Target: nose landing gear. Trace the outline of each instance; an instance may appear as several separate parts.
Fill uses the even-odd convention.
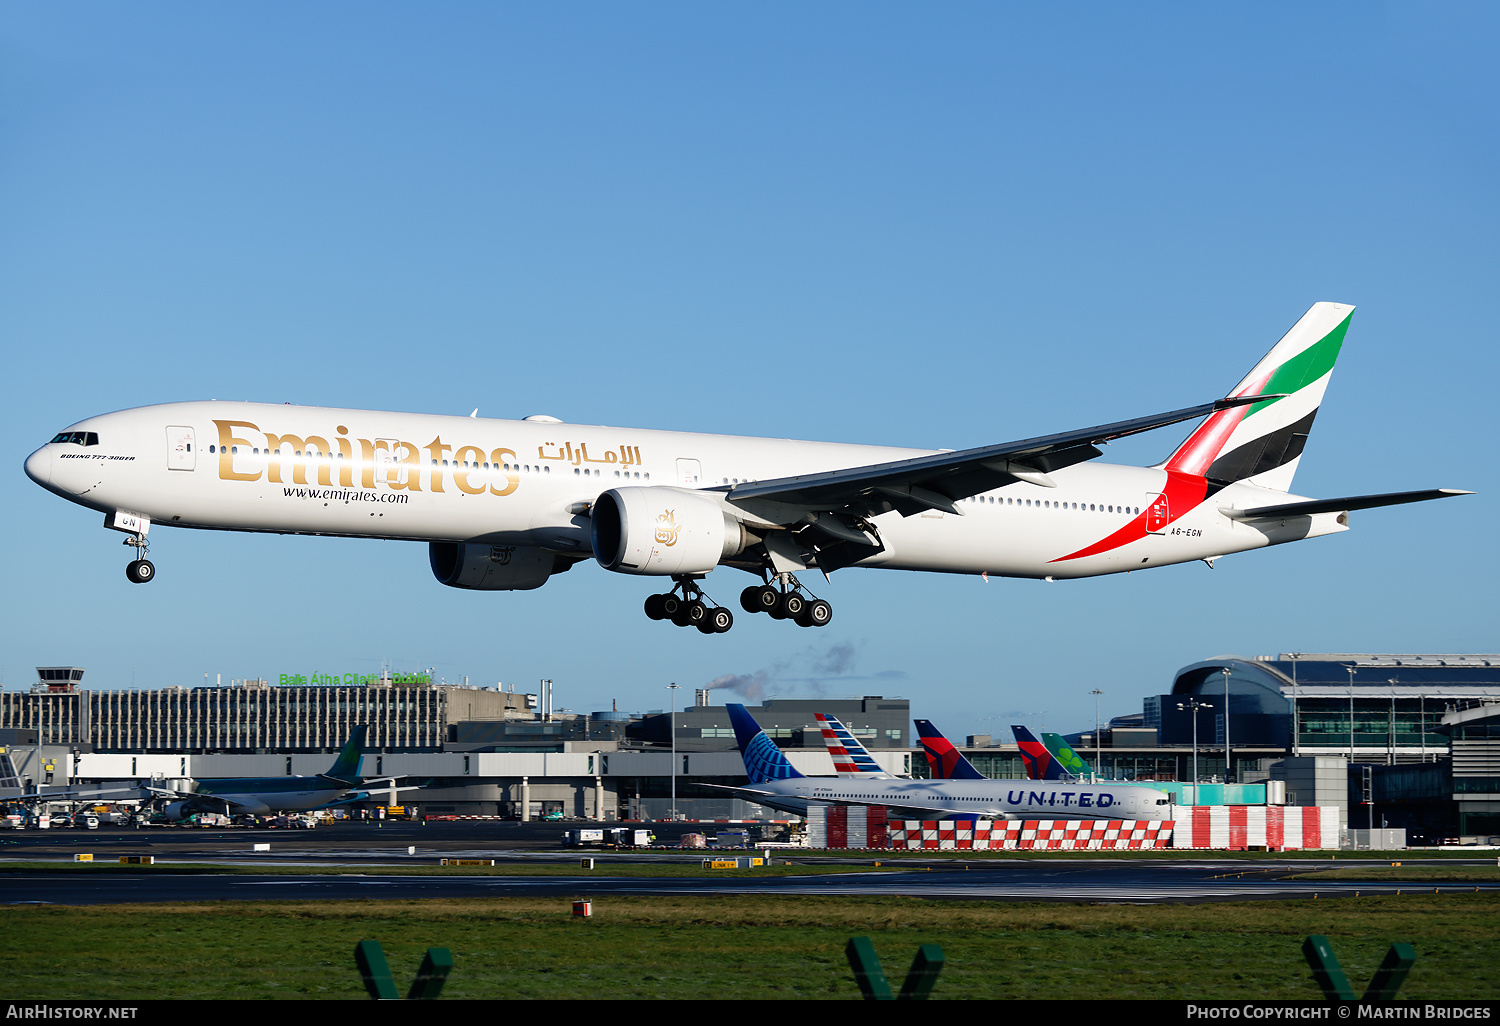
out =
[[[674,575],[675,586],[669,593],[650,595],[645,602],[645,615],[654,620],[669,620],[679,627],[695,627],[703,634],[725,633],[734,625],[731,610],[713,604],[694,582],[695,578],[690,575]]]
[[[765,612],[775,619],[789,619],[804,627],[824,627],[831,621],[833,611],[830,602],[805,595],[801,584],[790,572],[775,575],[774,583],[746,588],[741,594],[741,606],[748,612]]]
[[[145,557],[149,549],[149,544],[145,535],[137,533],[123,539],[123,544],[135,548],[137,555],[136,559],[128,563],[125,571],[127,579],[133,583],[142,584],[150,582],[155,576],[154,564]]]

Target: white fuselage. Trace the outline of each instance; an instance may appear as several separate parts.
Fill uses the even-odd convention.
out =
[[[1162,819],[1169,815],[1170,797],[1164,792],[1140,785],[1073,783],[1067,784],[1020,780],[883,780],[848,778],[803,777],[771,781],[752,785],[758,802],[801,814],[809,803],[883,805],[920,814],[916,818],[942,818],[960,815],[973,815],[986,818],[1087,820]]]
[[[531,546],[586,557],[590,552],[588,507],[603,490],[631,485],[726,491],[732,485],[923,456],[925,450],[536,422],[211,401],[143,407],[86,419],[68,430],[97,435],[97,444],[48,442],[25,461],[28,475],[70,501],[110,514],[125,512],[167,525],[208,529]],[[1207,497],[1161,470],[1087,462],[1053,472],[1054,489],[1020,481],[956,503],[963,515],[933,511],[905,517],[894,511],[872,518],[885,547],[858,566],[1038,578],[1084,577],[1202,559],[1346,529],[1330,514],[1246,524],[1219,511],[1287,501],[1288,495],[1247,484],[1230,485]],[[1147,511],[1166,493],[1170,510],[1153,518]],[[733,497],[720,500],[734,513]]]

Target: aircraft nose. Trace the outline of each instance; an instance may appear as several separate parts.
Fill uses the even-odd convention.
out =
[[[39,485],[46,487],[50,486],[54,459],[53,453],[45,446],[29,456],[25,462],[25,470],[28,476]]]

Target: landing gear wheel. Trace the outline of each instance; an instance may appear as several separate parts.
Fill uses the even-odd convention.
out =
[[[144,584],[154,579],[155,573],[154,565],[148,560],[139,559],[129,562],[126,568],[127,579],[133,583]]]
[[[759,593],[762,589],[757,586],[751,586],[743,590],[740,596],[740,603],[744,611],[748,613],[753,613],[761,611],[758,597]]]
[[[781,592],[771,585],[766,585],[758,588],[748,589],[754,592],[755,611],[770,613],[773,617],[781,601]]]
[[[831,604],[821,599],[816,599],[807,603],[802,613],[796,618],[796,622],[803,627],[824,627],[831,621],[832,613]]]
[[[733,614],[708,598],[696,583],[703,575],[685,575],[672,575],[676,585],[667,593],[649,596],[645,601],[645,611],[648,617],[656,620],[665,619],[680,627],[695,627],[703,634],[724,633],[733,625]],[[742,595],[742,605],[747,601]]]
[[[787,592],[782,594],[778,609],[773,615],[780,619],[788,619],[797,620],[803,613],[806,608],[807,603],[803,596],[795,592]]]
[[[676,622],[677,617],[683,606],[683,600],[672,594],[665,594],[657,596],[661,601],[659,607],[662,619],[669,619]]]

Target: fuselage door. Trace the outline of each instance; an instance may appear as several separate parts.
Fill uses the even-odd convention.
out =
[[[166,430],[168,454],[168,469],[191,471],[195,469],[195,453],[194,428],[186,426],[168,426]]]
[[[677,475],[677,486],[696,488],[701,486],[701,466],[699,461],[695,459],[676,459]]]
[[[1157,534],[1162,533],[1169,521],[1168,497],[1162,493],[1148,493],[1146,497],[1148,503],[1147,514],[1147,532]]]
[[[376,470],[375,479],[378,484],[386,484],[398,487],[405,487],[407,467],[403,457],[404,449],[403,443],[394,439],[376,439],[374,456]]]

